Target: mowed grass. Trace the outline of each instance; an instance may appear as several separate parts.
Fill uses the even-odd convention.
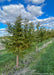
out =
[[[39,59],[34,63],[33,64],[31,68],[33,70],[35,70],[34,74],[41,73],[52,73],[54,75],[54,40],[52,44],[51,44],[46,48],[45,49],[46,52],[41,55],[40,59]],[[44,50],[44,49],[43,48],[43,50]]]

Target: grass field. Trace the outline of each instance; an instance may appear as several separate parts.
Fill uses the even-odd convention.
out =
[[[0,73],[3,72],[1,73],[6,72],[7,72],[12,69],[15,64],[15,56],[10,53],[8,53],[0,55]]]
[[[32,47],[27,50],[24,50],[23,54],[24,53],[24,57],[23,57],[23,60],[22,57],[19,57],[19,63],[22,69],[23,69],[23,67],[27,65],[31,69],[31,72],[32,70],[35,70],[35,72],[34,73],[41,73],[41,72],[44,73],[44,72],[47,72],[48,73],[48,72],[54,72],[53,70],[54,68],[52,66],[54,66],[54,62],[53,63],[54,55],[53,54],[54,53],[54,47],[53,47],[54,43],[51,44],[47,48],[45,48],[43,50],[41,50],[41,52],[39,52],[36,54],[36,45]],[[16,67],[15,66],[16,66],[16,62],[15,61],[16,60],[16,56],[13,55],[13,54],[10,53],[7,53],[7,50],[0,50],[0,73],[5,73],[6,72],[6,73],[9,73],[10,71],[14,72],[14,70],[16,70]],[[38,47],[41,47],[44,43],[46,43],[51,40],[51,39],[50,40],[47,40],[43,42],[38,44]],[[25,58],[25,61],[28,62],[27,64],[25,63],[25,64],[22,63],[24,61],[24,58]],[[30,55],[30,53],[32,54]],[[32,57],[32,59],[30,57]],[[28,63],[30,63],[28,64]],[[49,67],[47,68],[47,67]],[[13,70],[13,69],[15,69]]]
[[[54,75],[54,41],[53,43],[48,46],[48,47],[43,50],[44,51],[46,52],[42,54],[40,58],[41,59],[36,60],[38,61],[34,60],[36,61],[31,65],[31,69],[36,71],[34,73],[34,74],[38,73],[52,73],[52,75]],[[48,75],[49,75],[50,74],[48,74]]]

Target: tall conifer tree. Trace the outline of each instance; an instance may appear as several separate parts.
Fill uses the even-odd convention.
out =
[[[20,59],[18,58],[19,57],[19,55],[22,52],[23,49],[27,48],[28,46],[27,46],[28,44],[27,43],[28,43],[28,40],[27,40],[27,42],[26,42],[26,39],[28,39],[28,37],[26,37],[28,33],[28,32],[25,33],[24,35],[24,27],[22,23],[22,19],[20,15],[15,22],[14,25],[11,25],[10,23],[7,23],[7,32],[13,36],[9,36],[3,42],[7,50],[8,49],[8,51],[13,53],[16,54],[17,57],[16,57],[16,65],[18,69],[18,59]],[[25,30],[27,31],[25,26]],[[26,35],[25,35],[26,34]]]

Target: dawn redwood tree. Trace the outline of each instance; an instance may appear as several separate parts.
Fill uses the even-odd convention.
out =
[[[3,40],[3,42],[5,46],[8,51],[14,53],[12,54],[16,54],[16,65],[18,69],[18,64],[19,54],[22,53],[23,49],[27,48],[28,47],[27,44],[28,42],[29,41],[25,42],[28,37],[26,39],[26,36],[24,34],[24,28],[22,22],[23,21],[20,15],[15,22],[14,25],[12,25],[9,23],[7,23],[7,32],[12,36],[8,36],[5,40],[4,42]],[[28,34],[27,32],[26,35]]]

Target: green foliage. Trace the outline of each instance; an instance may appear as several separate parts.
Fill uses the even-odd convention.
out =
[[[7,32],[13,36],[8,36],[8,37],[4,39],[5,40],[1,42],[4,43],[6,49],[8,49],[8,51],[13,53],[14,54],[18,54],[18,55],[22,53],[23,50],[29,47],[30,47],[31,43],[31,39],[32,41],[31,36],[33,35],[32,31],[33,33],[32,26],[34,25],[30,24],[30,27],[28,23],[27,24],[28,20],[26,18],[25,21],[26,22],[24,26],[22,23],[22,21],[23,21],[20,15],[15,22],[14,25],[12,25],[9,23],[7,23]],[[29,40],[29,38],[30,38],[30,39]]]
[[[31,22],[30,24],[29,21],[30,20],[24,19],[24,24],[22,24],[23,22],[23,20],[20,15],[19,17],[17,17],[16,21],[14,23],[14,25],[13,25],[9,23],[7,23],[7,32],[13,36],[2,37],[4,38],[1,38],[5,40],[3,42],[5,45],[6,49],[8,49],[8,51],[13,53],[14,54],[18,54],[18,56],[20,52],[21,54],[23,50],[26,49],[31,46],[35,43],[38,44],[38,43],[50,38],[54,37],[54,30],[49,31],[51,30],[47,30],[42,26],[41,26],[39,22],[36,26],[36,30],[37,29],[35,32],[35,28],[33,23]]]
[[[41,59],[40,57],[39,61],[36,62],[36,64],[34,64],[32,68],[35,69],[35,73],[54,73],[54,66],[53,68],[54,64],[54,41],[51,45],[46,48],[46,52],[42,54]]]

